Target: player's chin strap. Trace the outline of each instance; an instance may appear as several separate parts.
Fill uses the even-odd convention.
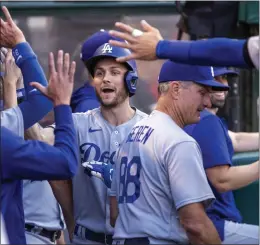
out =
[[[108,188],[111,188],[112,179],[114,170],[113,167],[113,165],[109,163],[105,163],[96,161],[89,161],[87,162],[83,162],[82,165],[85,169],[84,171],[87,175],[91,177],[93,176],[98,178],[102,180]]]

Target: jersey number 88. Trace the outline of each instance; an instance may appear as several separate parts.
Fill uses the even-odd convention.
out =
[[[130,162],[128,164],[128,158],[126,157],[122,157],[120,167],[120,190],[119,203],[132,203],[136,201],[139,198],[140,194],[140,179],[139,181],[140,175],[141,165],[141,161],[139,156],[134,156]],[[128,195],[128,188],[130,184],[134,188],[134,192],[132,195]]]

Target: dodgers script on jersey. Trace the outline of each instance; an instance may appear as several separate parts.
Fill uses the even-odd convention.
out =
[[[177,210],[185,205],[197,202],[204,202],[206,206],[215,198],[208,184],[202,162],[201,153],[198,144],[188,135],[166,114],[155,110],[149,117],[142,120],[136,124],[118,151],[110,195],[117,197],[119,212],[115,227],[114,235],[113,239],[118,239],[142,237],[148,237],[151,244],[173,244],[174,241],[188,243],[187,236],[178,219],[178,215]]]
[[[13,132],[21,137],[24,137],[24,129],[23,116],[21,111],[19,107],[17,106],[3,111],[1,111],[1,126],[3,126],[7,128]]]
[[[148,115],[136,109],[134,117],[125,123],[118,126],[114,126],[108,123],[103,117],[99,108],[83,113],[74,113],[73,116],[74,122],[78,137],[81,162],[91,161],[93,160],[101,162],[114,164],[115,155],[121,143],[131,130],[136,123]],[[98,178],[90,177],[84,173],[84,169],[80,163],[79,171],[73,179],[74,210],[76,223],[95,232],[110,234],[113,234],[113,229],[110,225],[110,213],[108,189],[102,181]],[[75,234],[75,236],[81,237],[83,235]]]

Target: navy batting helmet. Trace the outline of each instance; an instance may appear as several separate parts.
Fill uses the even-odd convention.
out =
[[[98,48],[92,57],[85,61],[86,66],[91,75],[94,76],[94,69],[98,61],[103,58],[108,57],[116,58],[130,55],[132,53],[127,49],[113,46],[108,43],[105,43]],[[129,70],[126,72],[124,80],[130,96],[134,95],[135,94],[138,77],[137,72],[136,64],[134,60],[132,60],[125,62],[125,63]]]
[[[83,44],[81,50],[80,56],[81,60],[85,63],[85,61],[86,61],[93,56],[94,52],[96,51],[98,47],[105,43],[108,43],[110,39],[111,40],[124,41],[123,39],[117,38],[114,37],[109,34],[109,32],[103,29],[101,29],[101,30],[95,33],[86,39]]]

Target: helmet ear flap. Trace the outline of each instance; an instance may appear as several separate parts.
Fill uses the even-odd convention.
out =
[[[130,97],[134,95],[136,91],[136,89],[138,77],[137,73],[134,71],[127,71],[125,75],[125,80],[124,78],[126,86],[129,92]]]

